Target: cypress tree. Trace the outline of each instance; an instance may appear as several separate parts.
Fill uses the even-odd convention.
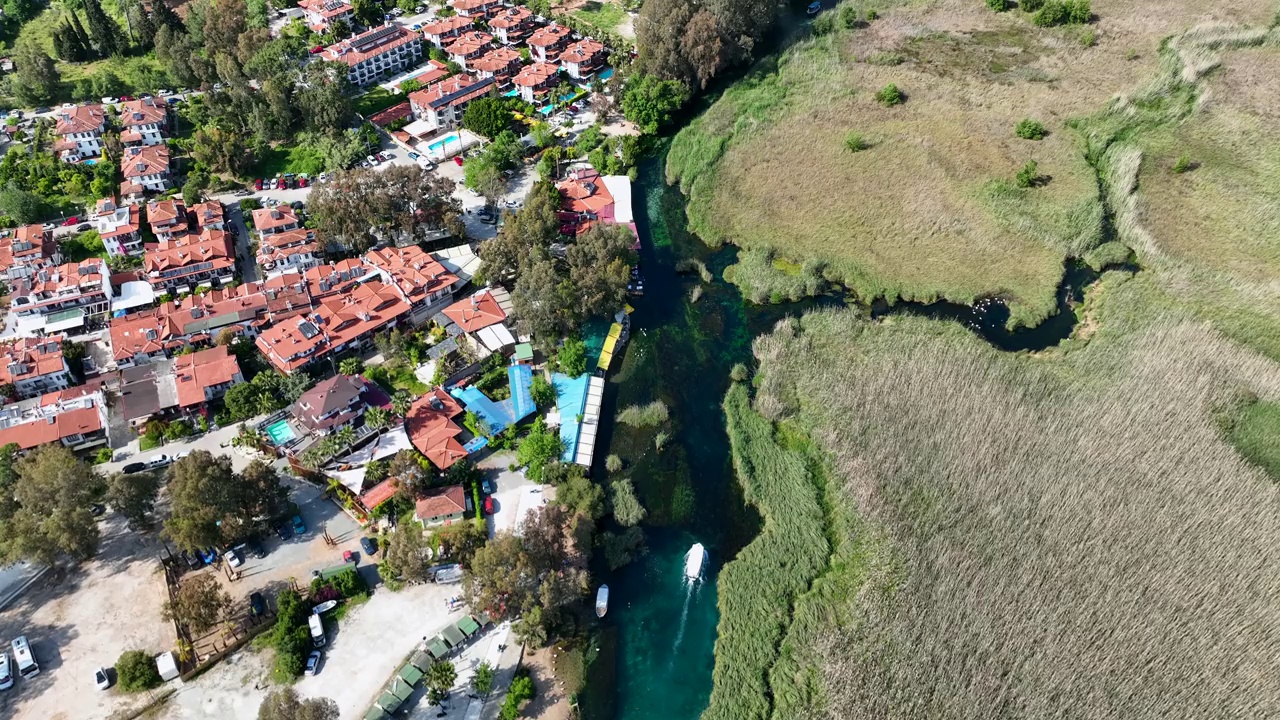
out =
[[[70,26],[75,33],[77,38],[77,44],[82,50],[82,57],[86,60],[93,56],[93,46],[77,15],[73,10],[69,10],[70,16]]]
[[[152,9],[151,14],[153,27],[157,30],[161,26],[167,26],[176,32],[180,31],[185,33],[186,30],[182,22],[175,12],[170,8],[165,0],[151,0]]]
[[[123,37],[120,28],[115,21],[106,15],[97,0],[84,0],[84,7],[91,34],[99,51],[103,55],[119,56],[127,49],[127,43]]]

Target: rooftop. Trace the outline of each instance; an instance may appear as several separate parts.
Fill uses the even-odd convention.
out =
[[[504,321],[507,316],[489,290],[485,289],[449,306],[442,311],[446,316],[465,331],[472,332]]]
[[[324,60],[340,62],[353,66],[363,61],[391,51],[401,46],[420,40],[420,36],[397,24],[390,24],[374,28],[363,33],[326,48],[321,55]]]
[[[484,95],[494,83],[492,78],[478,78],[464,74],[453,76],[410,94],[410,101],[416,106],[437,108],[461,104]]]
[[[570,36],[571,32],[569,28],[553,23],[534,32],[528,40],[528,45],[538,47],[550,47],[557,46],[567,40]]]
[[[466,508],[465,503],[466,493],[461,485],[454,485],[445,487],[427,489],[417,500],[415,510],[415,516],[419,521],[428,522],[432,519],[465,512]]]
[[[457,438],[464,430],[453,420],[464,412],[456,400],[441,388],[437,387],[414,402],[405,418],[406,431],[413,445],[439,469],[446,469],[458,460],[466,457],[467,453]]]
[[[62,349],[63,335],[44,338],[23,338],[13,342],[0,345],[0,384],[8,384],[43,376],[63,372],[66,368]]]
[[[210,348],[175,358],[174,367],[179,406],[185,408],[199,405],[207,401],[206,392],[209,388],[232,383],[241,374],[236,356],[230,353],[226,346],[215,346]]]
[[[119,115],[121,124],[126,127],[131,127],[164,123],[167,119],[167,103],[159,102],[154,98],[148,97],[137,99],[123,103]]]
[[[121,164],[123,174],[127,178],[137,178],[152,175],[163,175],[168,173],[170,164],[169,148],[164,144],[158,144],[149,146],[138,146],[125,148]]]
[[[544,85],[556,77],[559,71],[559,66],[553,63],[535,63],[524,67],[515,75],[513,82],[517,85],[537,88]]]
[[[54,134],[59,135],[97,131],[104,127],[105,113],[102,105],[79,105],[71,108],[60,108],[55,111],[56,124]]]

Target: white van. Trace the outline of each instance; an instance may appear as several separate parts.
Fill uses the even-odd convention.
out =
[[[319,615],[311,614],[308,621],[314,648],[323,647],[326,643],[326,639],[322,620]]]
[[[20,636],[12,640],[11,645],[19,674],[25,678],[30,678],[39,674],[40,669],[34,658],[29,644],[25,636]]]
[[[4,650],[0,650],[0,690],[5,690],[9,689],[13,686],[14,682],[8,655]]]

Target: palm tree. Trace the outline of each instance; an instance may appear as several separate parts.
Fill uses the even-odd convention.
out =
[[[403,391],[398,391],[392,399],[392,406],[393,412],[402,417],[406,416],[412,404],[413,400],[407,392]]]
[[[334,441],[335,449],[342,449],[349,448],[356,440],[356,433],[350,426],[346,426],[335,433],[333,437]]]
[[[374,406],[368,409],[365,414],[365,425],[374,430],[380,430],[386,427],[390,424],[391,417],[390,412],[383,408]]]
[[[233,445],[255,449],[264,443],[265,439],[263,435],[257,428],[247,424],[242,424],[238,434],[232,441]]]

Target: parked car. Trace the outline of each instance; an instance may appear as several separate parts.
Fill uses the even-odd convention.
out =
[[[173,462],[176,462],[191,455],[191,450],[185,450],[177,453],[173,456]]]
[[[284,523],[278,523],[274,528],[278,538],[282,541],[286,541],[292,536],[288,525]]]
[[[100,517],[104,515],[106,511],[105,505],[98,503],[93,503],[90,507],[92,517]]]
[[[411,30],[416,31],[421,31],[421,24],[417,24],[415,23],[411,28]]]
[[[172,94],[171,90],[166,89],[162,89],[157,91],[157,95],[161,97],[166,97]]]
[[[127,102],[135,100],[136,99],[132,96],[128,95],[122,95],[119,99],[123,102]]]
[[[292,528],[294,533],[300,535],[305,534],[307,530],[305,523],[300,515],[295,515],[292,519]]]
[[[106,668],[98,668],[94,673],[95,686],[99,690],[107,690],[110,686],[110,680]]]
[[[368,155],[365,160],[371,165],[376,165],[380,162],[376,155]]]
[[[232,568],[238,568],[244,564],[244,560],[239,553],[235,549],[231,549],[226,552],[224,556]]]
[[[492,495],[486,496],[483,503],[483,507],[485,514],[490,515],[494,515],[494,501]]]
[[[255,180],[254,189],[258,191],[262,190],[264,185],[264,181],[261,177]]]
[[[318,45],[311,48],[309,52],[314,55],[322,53],[325,49],[323,45]]]
[[[57,228],[57,224],[53,222],[47,222],[42,225],[42,229],[46,231],[51,231]]]
[[[260,592],[255,591],[250,595],[249,599],[253,615],[262,615],[266,610],[266,604],[265,599]]]
[[[254,191],[246,188],[246,189],[237,190],[234,194],[237,197],[248,197],[253,195]]]
[[[8,653],[0,649],[0,690],[6,690],[12,688],[14,683],[12,670],[10,664]]]
[[[71,216],[63,221],[61,224],[64,227],[69,227],[77,224],[81,221],[78,216]]]
[[[147,464],[140,462],[133,462],[125,465],[122,469],[122,474],[131,474],[145,471],[147,468]]]
[[[256,558],[261,559],[267,556],[262,544],[258,540],[254,539],[249,541],[245,545],[247,552],[251,554]]]
[[[491,481],[487,479],[482,481],[481,486],[482,491],[486,494],[491,494],[493,491],[493,485]]]
[[[297,188],[306,188],[309,183],[308,179],[306,175],[300,175],[297,180]]]
[[[108,97],[110,96],[101,98],[101,102],[106,105],[113,105],[119,102],[119,98],[112,97]]]
[[[379,548],[376,541],[366,536],[361,538],[360,543],[365,555],[370,557],[376,554]]]
[[[200,550],[199,552],[202,562],[207,565],[211,564],[217,560],[218,554],[215,548],[210,547]]]
[[[381,161],[388,161],[392,159],[393,155],[391,152],[387,151],[377,152],[376,157]]]
[[[419,153],[413,152],[408,152],[407,157],[412,160],[417,160],[421,157]]]
[[[186,563],[189,569],[196,569],[202,566],[202,561],[198,554],[183,550],[180,556],[182,560]]]
[[[424,13],[426,9],[424,5],[418,5],[415,9],[415,13],[419,14]]]
[[[317,650],[313,650],[308,656],[305,668],[305,674],[309,676],[315,676],[318,672],[322,657],[321,651]]]
[[[165,467],[173,462],[173,458],[172,458],[166,454],[162,454],[146,461],[146,469],[155,469]]]
[[[84,232],[92,229],[92,225],[89,223],[83,223],[75,228],[77,232]]]
[[[286,182],[284,177],[277,177],[275,184],[276,189],[280,189],[281,190],[286,189]]]
[[[41,106],[34,109],[34,113],[38,114],[42,114],[50,112],[51,108],[45,106]],[[22,117],[22,110],[17,110],[13,112],[20,118]]]

